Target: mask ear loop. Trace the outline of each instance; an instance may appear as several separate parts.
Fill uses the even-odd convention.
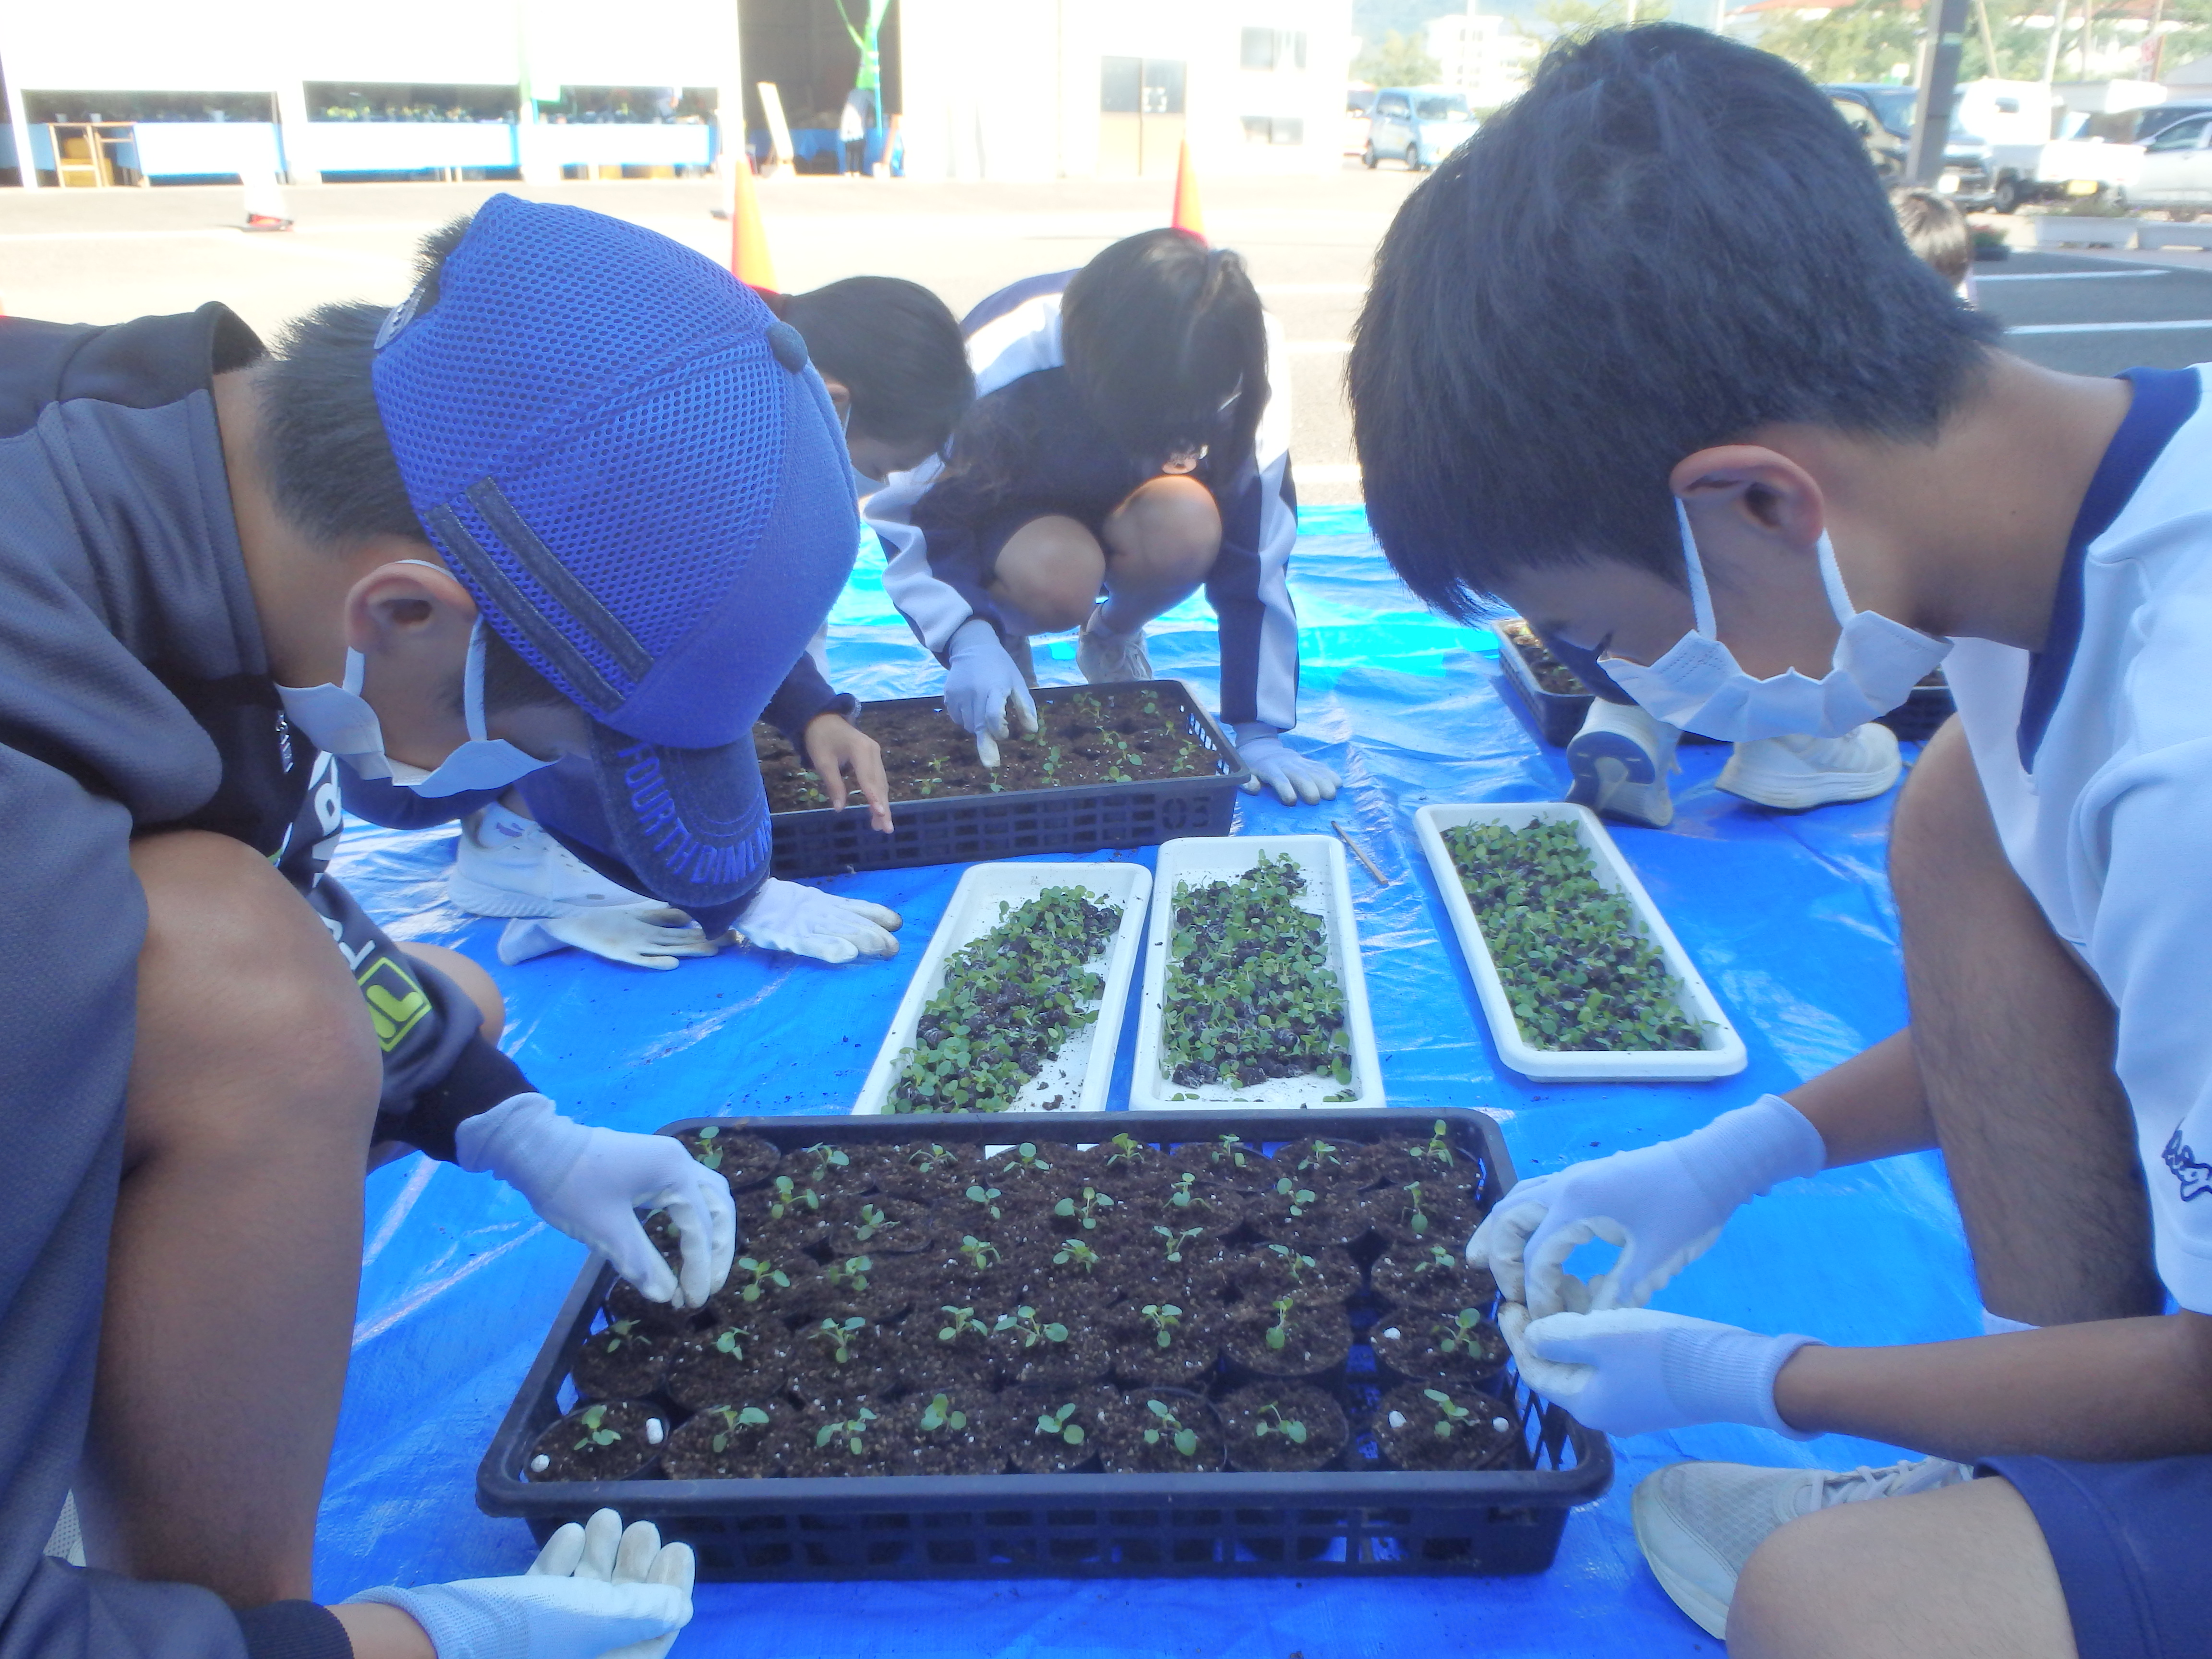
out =
[[[1674,497],[1693,611],[1696,630],[1708,639],[1717,639],[1714,613],[1705,578],[1686,507],[1680,496]]]
[[[488,738],[483,704],[483,681],[486,647],[484,623],[480,615],[473,625],[465,665],[464,681],[464,711],[466,732],[472,741],[483,741]]]
[[[1847,623],[1858,611],[1850,599],[1843,581],[1834,550],[1828,534],[1824,528],[1816,544],[1816,556],[1825,590],[1838,624]]]

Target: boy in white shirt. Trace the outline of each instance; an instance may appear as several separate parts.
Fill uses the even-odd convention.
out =
[[[1994,326],[1909,253],[1875,177],[1823,95],[1780,60],[1692,29],[1658,26],[1596,35],[1550,56],[1532,89],[1413,194],[1383,246],[1350,372],[1370,517],[1397,570],[1433,604],[1466,614],[1493,598],[1591,657],[1655,716],[1724,740],[1844,731],[1893,707],[1940,661],[1961,712],[1929,745],[1896,811],[1892,853],[1911,1026],[1782,1097],[1765,1096],[1688,1136],[1520,1183],[1472,1242],[1510,1299],[1502,1318],[1528,1382],[1597,1426],[1624,1435],[1730,1420],[1794,1437],[1852,1432],[1934,1455],[1853,1476],[1698,1463],[1662,1470],[1636,1493],[1637,1534],[1664,1589],[1735,1655],[2136,1659],[2205,1650],[2198,1583],[2212,1532],[2212,903],[2205,852],[2212,822],[2212,418],[2199,369],[2095,380],[2052,374],[1996,349]],[[1735,1206],[1791,1176],[1936,1146],[1942,1149],[1973,1253],[1990,1335],[1948,1343],[1849,1351],[1648,1310],[1642,1305],[1711,1243]],[[1612,1268],[1584,1283],[1563,1265],[1589,1238],[1623,1247]]]

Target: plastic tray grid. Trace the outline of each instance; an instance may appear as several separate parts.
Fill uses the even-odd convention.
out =
[[[1224,836],[1231,833],[1237,793],[1248,775],[1231,739],[1179,680],[1139,682],[1162,696],[1183,732],[1216,756],[1222,770],[1210,776],[929,799],[894,804],[894,831],[887,836],[868,828],[866,805],[772,813],[772,872],[781,877],[817,876],[868,869],[969,862],[1035,854],[1152,846],[1172,837]],[[941,715],[942,698],[912,698],[870,704],[877,711],[912,708]],[[1051,687],[1033,693],[1041,709],[1083,692],[1086,687]]]
[[[1554,1559],[1568,1509],[1601,1496],[1613,1479],[1610,1443],[1529,1391],[1511,1366],[1486,1386],[1515,1408],[1531,1468],[1428,1474],[1358,1468],[1311,1474],[926,1477],[530,1484],[520,1474],[529,1443],[563,1408],[563,1379],[614,1273],[595,1257],[582,1272],[478,1470],[478,1504],[489,1515],[524,1517],[541,1542],[561,1523],[606,1504],[692,1545],[702,1578],[792,1580],[1166,1577],[1505,1575],[1543,1571]],[[1474,1168],[1476,1196],[1487,1206],[1512,1184],[1511,1168],[1494,1120],[1467,1109],[1252,1112],[1180,1116],[1150,1137],[1166,1145],[1235,1133],[1267,1148],[1298,1135],[1423,1139],[1440,1117]],[[841,1137],[850,1145],[911,1139],[913,1121],[849,1116],[683,1120],[663,1133],[715,1123],[760,1135],[787,1149]],[[931,1138],[997,1145],[1023,1139],[1067,1143],[1073,1127],[1062,1114],[933,1117]],[[1370,1349],[1358,1344],[1340,1391],[1356,1407],[1372,1407],[1378,1394]],[[1373,1463],[1377,1452],[1363,1433],[1345,1461]],[[1353,1315],[1360,1330],[1374,1322],[1367,1309]]]

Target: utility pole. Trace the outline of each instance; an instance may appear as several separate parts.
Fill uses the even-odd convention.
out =
[[[1914,126],[1905,167],[1906,181],[1917,185],[1933,185],[1941,173],[1946,153],[1970,0],[1927,0],[1920,51]]]

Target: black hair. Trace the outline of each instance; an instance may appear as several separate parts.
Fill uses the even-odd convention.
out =
[[[1097,254],[1070,282],[1062,301],[1062,343],[1066,370],[1086,410],[1130,457],[1145,462],[1209,447],[1214,477],[1231,478],[1251,458],[1258,421],[1269,396],[1265,323],[1261,302],[1241,258],[1231,251],[1209,251],[1202,241],[1176,229],[1158,229],[1127,238]]]
[[[276,510],[290,526],[320,544],[338,548],[372,534],[428,539],[412,507],[374,399],[372,376],[375,337],[390,308],[362,301],[325,304],[288,322],[278,337],[276,355],[259,370],[263,459]],[[494,630],[486,629],[484,702],[489,713],[525,706],[562,705],[569,702]],[[464,216],[427,236],[417,251],[418,310],[434,305],[443,262],[466,234],[471,222]],[[454,708],[461,705],[461,679],[457,674],[449,692]]]
[[[940,449],[975,393],[959,324],[940,298],[918,283],[892,276],[855,276],[782,299],[781,315],[805,339],[811,359],[823,376],[840,381],[849,392],[851,434],[898,443],[922,441]]]
[[[1965,281],[1973,261],[1973,234],[1966,218],[1953,201],[1937,191],[1923,187],[1893,186],[1889,192],[1893,207],[1908,248],[1954,289]]]
[[[1781,58],[1687,26],[1657,24],[1598,32],[1552,49],[1531,86],[1411,195],[1382,241],[1347,368],[1369,517],[1398,574],[1432,606],[1468,618],[1517,570],[1613,558],[1684,583],[1668,474],[1686,455],[1775,422],[1808,422],[1904,441],[1926,441],[1978,380],[1996,328],[1911,255],[1865,150],[1822,93]]]

